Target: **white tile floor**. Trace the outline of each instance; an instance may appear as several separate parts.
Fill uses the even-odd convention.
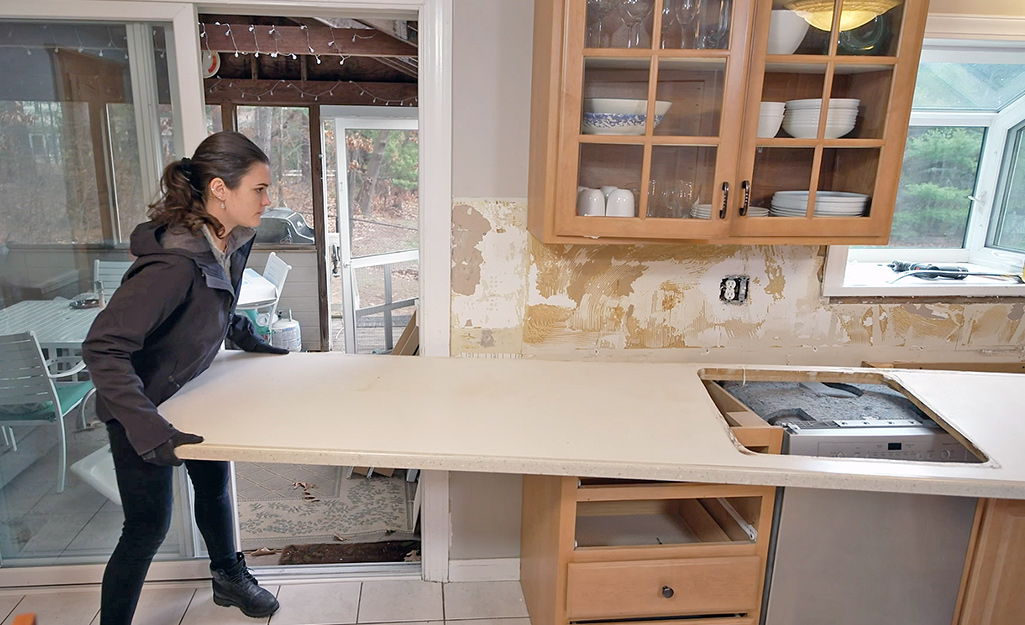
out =
[[[280,611],[269,619],[250,619],[235,608],[223,608],[213,604],[209,584],[149,585],[144,589],[133,625],[251,625],[261,623],[272,625],[346,625],[380,623],[414,625],[530,625],[519,582],[484,582],[434,583],[415,580],[394,581],[353,581],[271,585],[265,586],[278,597],[281,604]],[[0,592],[0,616],[5,616],[2,625],[10,625],[19,613],[36,613],[38,625],[99,625],[99,588],[63,590],[36,589],[26,593]]]

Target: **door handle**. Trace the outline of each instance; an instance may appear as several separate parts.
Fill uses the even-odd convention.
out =
[[[747,213],[749,208],[751,192],[751,182],[748,180],[743,180],[741,184],[742,189],[744,192],[744,197],[742,205],[739,214],[744,217]]]
[[[722,184],[723,196],[723,200],[721,208],[719,212],[719,218],[724,219],[727,214],[728,201],[729,193],[729,183],[725,181]]]

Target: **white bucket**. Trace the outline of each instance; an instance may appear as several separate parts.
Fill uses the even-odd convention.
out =
[[[292,319],[290,311],[288,311],[288,318],[282,318],[280,312],[278,320],[271,325],[271,330],[270,341],[272,346],[286,349],[290,351],[301,351],[301,331],[299,322]]]

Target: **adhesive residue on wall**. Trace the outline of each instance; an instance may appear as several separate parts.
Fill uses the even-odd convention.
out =
[[[909,349],[941,355],[959,351],[1025,350],[1025,307],[1021,303],[899,302],[889,303],[830,300],[821,296],[822,247],[818,246],[618,245],[544,245],[525,233],[526,202],[473,201],[453,207],[453,350],[527,350],[530,355],[553,357],[592,357],[604,351],[639,351],[684,348],[707,357],[711,349],[739,362],[753,362],[752,354],[781,363],[793,354],[842,353],[850,359],[826,364],[859,364],[863,359],[894,357]],[[719,283],[726,274],[750,276],[748,300],[741,306],[719,302]],[[460,267],[460,282],[456,288],[456,258]]]

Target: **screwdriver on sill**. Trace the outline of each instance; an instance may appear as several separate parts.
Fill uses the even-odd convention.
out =
[[[1025,282],[1020,275],[1007,273],[973,272],[962,266],[940,266],[922,263],[899,261],[893,261],[886,266],[901,274],[889,281],[890,284],[909,276],[913,276],[921,279],[932,280],[939,278],[958,280],[962,280],[969,276],[1004,279],[1008,279],[1020,284]]]

